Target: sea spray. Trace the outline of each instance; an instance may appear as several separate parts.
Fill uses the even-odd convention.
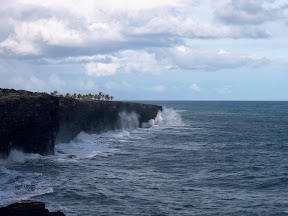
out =
[[[118,122],[121,129],[134,129],[139,127],[139,115],[137,113],[133,112],[129,113],[125,112],[120,112]]]
[[[73,162],[71,161],[77,162],[79,158],[80,159],[91,158],[95,157],[97,155],[102,155],[102,154],[111,152],[114,149],[111,149],[107,146],[102,144],[97,140],[101,139],[101,134],[89,134],[84,132],[80,132],[73,140],[68,143],[59,143],[59,144],[55,146],[57,160],[59,160],[63,162]]]
[[[151,127],[157,125],[174,126],[178,126],[183,125],[183,123],[181,117],[177,112],[176,110],[169,108],[163,107],[163,111],[158,111],[158,113],[154,120],[153,118],[146,123],[142,123],[142,127],[147,128],[147,127]]]
[[[7,159],[7,162],[10,163],[24,163],[25,161],[25,154],[21,151],[13,149],[10,153]]]

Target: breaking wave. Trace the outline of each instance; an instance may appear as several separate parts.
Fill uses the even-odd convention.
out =
[[[1,205],[8,204],[14,202],[31,199],[33,197],[40,196],[46,194],[50,194],[54,192],[54,189],[48,183],[43,180],[42,174],[38,173],[27,173],[11,169],[1,165],[0,170],[0,195]]]
[[[162,126],[183,126],[183,123],[181,117],[177,111],[173,109],[167,108],[164,107],[162,111],[158,111],[158,113],[155,119],[151,119],[148,123],[144,123],[143,122],[142,127],[148,128],[146,127],[151,127],[159,125]]]
[[[120,112],[119,115],[118,123],[121,129],[134,129],[139,127],[139,115],[134,112],[129,113],[125,112]]]
[[[60,143],[55,146],[55,155],[45,157],[37,154],[27,154],[17,150],[12,150],[7,159],[1,159],[0,174],[0,195],[1,205],[9,204],[23,200],[28,200],[38,196],[54,193],[54,186],[49,179],[46,178],[44,173],[33,172],[33,168],[29,173],[26,169],[29,164],[41,164],[45,163],[60,164],[67,166],[73,163],[78,163],[84,160],[89,160],[98,157],[108,157],[116,153],[120,153],[121,154],[119,146],[136,142],[142,142],[148,135],[152,131],[143,129],[149,127],[153,130],[154,127],[162,128],[158,126],[174,126],[181,125],[182,121],[180,116],[175,110],[165,108],[161,111],[159,111],[155,119],[150,120],[149,122],[142,125],[144,128],[139,128],[139,116],[136,112],[128,113],[123,112],[119,114],[119,122],[120,129],[99,134],[90,134],[83,132],[79,133],[76,138],[68,143]],[[21,168],[26,167],[24,170]]]

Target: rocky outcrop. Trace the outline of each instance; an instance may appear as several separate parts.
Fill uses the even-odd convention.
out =
[[[67,142],[74,138],[79,132],[84,131],[90,133],[94,133],[117,129],[121,126],[119,119],[119,113],[123,112],[130,113],[136,113],[139,117],[139,122],[137,122],[137,126],[156,117],[158,111],[163,108],[159,106],[136,103],[132,103],[105,101],[81,101],[69,98],[62,98],[49,95],[45,93],[34,93],[21,90],[17,91],[12,89],[0,89],[0,153],[7,156],[12,149],[19,149],[28,153],[37,153],[45,155],[54,153],[54,147],[56,142]]]
[[[15,203],[5,207],[0,208],[0,215],[3,216],[65,216],[65,214],[59,211],[57,212],[48,212],[50,211],[45,208],[45,203],[39,202],[32,202],[28,203]]]

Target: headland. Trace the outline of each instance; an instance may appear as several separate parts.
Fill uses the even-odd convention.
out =
[[[134,113],[138,118],[138,128],[143,122],[147,122],[151,119],[155,118],[159,110],[163,110],[161,106],[147,104],[110,101],[98,101],[80,100],[69,98],[53,96],[46,93],[32,92],[22,90],[6,89],[0,89],[0,155],[7,156],[12,149],[20,150],[26,153],[37,153],[43,155],[54,154],[54,147],[57,142],[68,142],[74,138],[82,131],[89,133],[99,133],[120,128],[119,114],[124,112],[129,114]]]

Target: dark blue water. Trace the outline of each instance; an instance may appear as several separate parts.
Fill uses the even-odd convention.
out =
[[[65,153],[58,153],[54,156],[44,157],[36,155],[25,155],[20,152],[13,152],[8,160],[3,161],[0,170],[0,206],[21,200],[45,201],[50,209],[61,210],[68,215],[202,215],[288,215],[288,102],[149,102],[167,107],[155,121],[151,128],[131,129],[127,128],[98,135],[81,133],[74,141],[58,145],[56,149]],[[68,159],[67,155],[75,155],[76,158]],[[127,121],[135,120],[126,115]]]

